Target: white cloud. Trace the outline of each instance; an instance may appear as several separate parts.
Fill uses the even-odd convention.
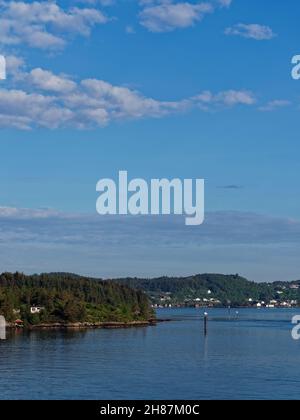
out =
[[[276,110],[279,109],[290,106],[291,104],[291,102],[287,100],[274,100],[269,102],[265,105],[260,107],[259,110],[263,112],[271,112]]]
[[[198,95],[192,98],[195,104],[204,110],[209,110],[215,107],[231,107],[239,105],[245,105],[250,106],[256,104],[256,99],[253,93],[249,91],[244,90],[240,91],[236,90],[228,90],[214,94],[209,91],[205,91]]]
[[[152,32],[169,32],[179,28],[185,28],[193,25],[202,19],[205,14],[213,12],[214,9],[211,3],[208,2],[195,4],[184,2],[175,4],[169,3],[165,3],[157,5],[146,6],[140,13],[140,23]]]
[[[21,72],[25,65],[25,64],[24,60],[20,57],[19,57],[12,55],[6,55],[6,65],[7,73],[14,76],[14,77]]]
[[[273,39],[276,35],[270,27],[262,25],[256,24],[246,24],[240,23],[226,29],[225,32],[226,35],[230,35],[239,36],[250,39],[254,39],[260,41],[265,40],[269,40]]]
[[[62,213],[52,209],[28,209],[12,207],[8,207],[0,206],[0,219],[5,219],[12,218],[20,220],[32,219],[30,220],[39,219],[45,219],[54,217],[58,217],[62,215]],[[64,214],[65,218],[68,214]]]
[[[213,12],[219,8],[228,8],[231,4],[233,0],[211,0],[194,2],[188,1],[166,0],[140,0],[139,3],[143,8],[139,15],[141,25],[142,25],[152,32],[170,32],[174,30],[190,27],[202,20],[205,15]]]
[[[29,73],[26,79],[29,83],[38,88],[43,90],[50,91],[58,93],[66,93],[74,91],[76,88],[76,83],[64,76],[55,76],[52,72],[43,70],[40,68],[36,68]]]
[[[253,105],[256,101],[256,100],[252,92],[246,91],[242,91],[231,90],[223,92],[222,92],[216,95],[216,101],[227,106],[233,106],[241,104],[246,105]]]
[[[79,34],[85,36],[89,35],[93,26],[97,24],[104,24],[109,20],[102,12],[97,9],[91,8],[83,8],[73,7],[69,10],[65,10],[58,5],[55,1],[36,1],[29,3],[22,1],[0,1],[0,45],[18,45],[25,44],[31,47],[43,49],[59,49],[64,47],[67,35],[74,35]]]
[[[113,121],[124,119],[139,119],[148,117],[157,118],[176,113],[184,112],[190,109],[197,108],[207,111],[222,107],[231,107],[241,105],[252,106],[256,101],[252,92],[231,90],[216,93],[206,91],[194,96],[176,101],[164,101],[145,96],[138,91],[121,86],[113,85],[103,80],[93,79],[87,79],[76,82],[66,75],[56,75],[49,71],[38,68],[26,72],[19,68],[19,63],[15,62],[16,74],[12,82],[15,89],[0,89],[0,127],[11,127],[23,129],[38,127],[54,128],[69,127],[84,129],[103,126]]]
[[[39,93],[28,93],[22,90],[13,89],[15,90],[0,89],[0,127],[10,127],[22,129],[29,129],[34,126],[37,126],[51,128],[57,128],[63,126],[71,120],[74,116],[73,112],[59,102],[55,96],[46,95]]]
[[[115,2],[115,0],[77,0],[78,3],[93,5],[95,5],[99,4],[104,7],[113,5]]]

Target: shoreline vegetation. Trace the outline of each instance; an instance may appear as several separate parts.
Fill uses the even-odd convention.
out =
[[[29,330],[40,329],[71,329],[120,328],[142,327],[155,325],[159,322],[168,321],[156,319],[155,308],[168,308],[193,307],[197,308],[220,307],[252,308],[300,307],[300,280],[291,282],[254,283],[238,275],[204,274],[187,277],[163,277],[151,279],[127,278],[106,280],[85,277],[70,273],[53,273],[27,276],[21,273],[0,273],[0,315],[4,316],[7,322],[7,328],[24,328]]]
[[[4,315],[8,327],[29,329],[64,328],[80,329],[85,328],[121,328],[154,325],[155,315],[150,303],[149,299],[145,293],[115,282],[98,280],[62,273],[45,274],[28,276],[18,272],[16,273],[1,273],[0,278],[0,315]]]

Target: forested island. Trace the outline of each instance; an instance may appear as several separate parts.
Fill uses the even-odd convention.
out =
[[[136,325],[146,325],[153,322],[153,313],[147,296],[141,291],[134,290],[126,285],[122,285],[115,282],[96,280],[70,274],[61,273],[34,275],[28,276],[21,273],[2,273],[0,277],[0,315],[4,315],[9,325],[27,327],[75,326],[92,327],[112,327]]]

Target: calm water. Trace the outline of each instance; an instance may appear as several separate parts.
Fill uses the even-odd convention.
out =
[[[189,309],[160,310],[158,316],[173,318],[173,322],[160,323],[157,327],[122,330],[98,330],[82,332],[56,332],[10,333],[5,341],[0,341],[0,399],[228,399],[300,399],[300,341],[293,341],[291,337],[291,319],[299,310],[265,310],[247,309],[239,310],[238,319],[232,309],[230,320],[227,310],[209,310],[210,317],[208,335],[204,339],[202,318],[203,310]]]

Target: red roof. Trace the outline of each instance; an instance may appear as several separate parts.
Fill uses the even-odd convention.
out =
[[[23,323],[23,321],[19,319],[18,319],[14,322],[17,323]]]

